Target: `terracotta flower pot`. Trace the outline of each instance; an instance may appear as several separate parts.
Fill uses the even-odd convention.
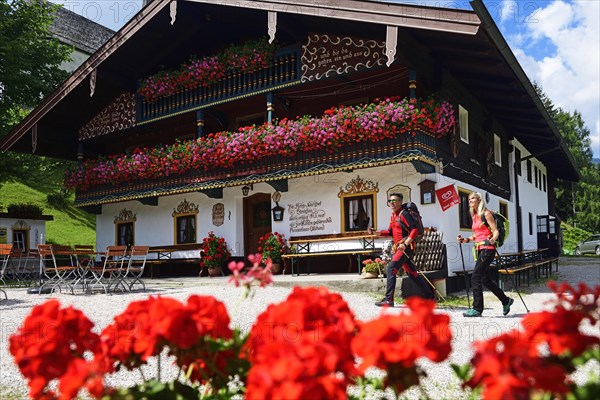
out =
[[[282,264],[280,263],[272,263],[272,265],[271,270],[273,275],[277,275],[282,273]]]
[[[369,272],[362,272],[361,274],[361,278],[366,279],[371,279],[379,277],[377,273]]]
[[[217,267],[213,268],[208,268],[208,273],[209,277],[217,277],[222,275],[222,271],[221,267]]]

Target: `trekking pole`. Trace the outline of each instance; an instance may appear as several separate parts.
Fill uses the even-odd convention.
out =
[[[440,298],[445,302],[447,301],[444,296],[440,293],[433,283],[428,279],[424,272],[420,271],[417,271],[418,274],[422,274],[420,275],[425,278],[425,279],[430,285]]]
[[[465,266],[464,257],[462,249],[462,242],[459,241],[459,246],[461,257],[463,271],[465,282],[466,294],[467,292],[468,307],[471,308],[470,303],[469,287],[468,280],[468,275],[466,271]]]
[[[408,255],[408,254],[404,253],[403,256],[407,257],[407,262],[410,262],[417,273],[417,275],[421,275],[429,284],[437,295],[445,302],[447,301],[444,296],[440,293],[433,283],[427,278],[424,272],[420,271],[417,270],[416,266],[412,260]]]
[[[528,314],[530,312],[523,299],[518,289],[516,278],[514,274],[510,274],[506,265],[505,263],[504,270],[506,271],[507,275],[512,275],[513,277],[513,284],[514,288],[522,302]],[[498,258],[498,263],[501,264],[502,257],[500,255],[497,249],[498,248],[495,248],[495,252]]]

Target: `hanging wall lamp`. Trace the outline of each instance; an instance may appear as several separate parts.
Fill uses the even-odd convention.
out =
[[[243,196],[247,196],[252,189],[253,191],[253,184],[250,184],[250,186],[246,185],[243,186],[241,190],[242,190],[242,192]]]
[[[277,191],[275,192],[274,192],[272,196],[272,200],[276,203],[276,206],[272,208],[273,218],[274,221],[281,221],[283,220],[284,212],[285,209],[283,207],[279,206],[278,202],[279,202],[281,197],[281,193]]]

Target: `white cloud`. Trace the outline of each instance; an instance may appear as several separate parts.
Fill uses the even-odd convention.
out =
[[[518,7],[515,0],[504,0],[502,3],[501,15],[500,16],[500,21],[503,22],[507,21],[510,17],[514,15],[514,10]]]
[[[568,3],[561,1],[555,1],[531,13],[538,23],[527,23],[525,33],[529,40],[509,38],[514,52],[530,79],[539,83],[554,105],[570,112],[579,111],[591,133],[592,149],[595,157],[600,157],[600,54],[599,50],[600,46],[600,2],[580,0]],[[539,45],[543,41],[550,41],[555,47],[552,54],[548,54],[539,60],[530,55],[532,46]]]

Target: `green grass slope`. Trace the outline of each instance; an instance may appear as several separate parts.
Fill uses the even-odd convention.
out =
[[[577,244],[588,238],[592,233],[582,229],[574,227],[565,223],[561,223],[561,227],[563,234],[564,244],[563,246],[565,254],[573,254],[574,251]]]
[[[46,222],[46,243],[66,245],[83,244],[95,245],[96,238],[95,231],[95,216],[72,206],[74,196],[72,194],[68,205],[61,209],[55,208],[48,203],[47,198],[48,194],[56,192],[61,188],[58,184],[49,180],[34,184],[14,179],[9,182],[4,182],[0,188],[0,211],[6,212],[9,204],[16,204],[31,203],[42,207],[44,215],[52,215],[55,220]]]

